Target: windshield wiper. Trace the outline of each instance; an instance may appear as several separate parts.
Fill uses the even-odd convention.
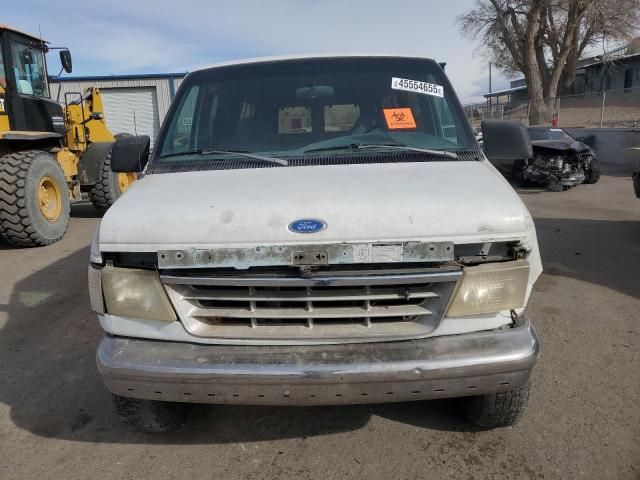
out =
[[[258,155],[243,151],[227,150],[209,150],[197,149],[199,150],[194,150],[161,155],[160,158],[164,158],[188,155],[214,155],[219,154],[221,155],[226,154],[259,161],[264,163],[275,164],[283,166],[287,166],[289,165],[288,161],[282,159]]]
[[[303,151],[305,153],[326,151],[345,150],[372,149],[377,148],[394,149],[408,151],[418,152],[446,158],[457,159],[458,155],[453,152],[442,150],[436,150],[393,144],[372,144],[354,143],[352,144],[320,148],[315,148]]]

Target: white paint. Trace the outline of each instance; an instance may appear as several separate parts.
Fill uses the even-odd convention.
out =
[[[389,243],[413,240],[426,241],[452,241],[456,243],[483,243],[501,240],[518,240],[529,250],[530,273],[526,299],[542,270],[535,230],[530,214],[516,193],[498,172],[486,160],[481,162],[441,162],[248,169],[149,175],[134,184],[103,217],[99,233],[100,252],[155,252],[162,249],[244,247],[275,245],[346,242],[354,244]],[[202,343],[216,343],[220,340],[194,337],[179,322],[161,323],[105,315],[100,317],[103,328],[114,335]],[[431,335],[457,334],[498,328],[511,322],[508,311],[497,314],[445,319]],[[301,218],[323,218],[328,228],[318,233],[302,235],[288,231],[289,222]],[[367,249],[354,256],[365,259],[373,258],[373,252]],[[382,251],[384,257],[398,255],[395,251]]]
[[[528,211],[514,190],[485,162],[453,162],[441,162],[264,168],[149,175],[133,184],[103,218],[100,233],[100,251],[156,251],[160,249],[235,247],[277,244],[306,244],[340,242],[359,243],[419,240],[425,241],[484,242],[522,238],[528,232]],[[300,218],[322,218],[328,227],[317,233],[302,235],[287,230],[289,223]],[[232,220],[224,223],[225,212],[233,212]]]

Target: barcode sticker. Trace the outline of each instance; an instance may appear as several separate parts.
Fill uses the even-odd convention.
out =
[[[420,81],[394,77],[392,78],[391,89],[400,90],[418,93],[440,97],[444,97],[443,86]]]

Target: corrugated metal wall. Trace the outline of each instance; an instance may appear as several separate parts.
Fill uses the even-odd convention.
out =
[[[65,92],[82,92],[87,88],[93,86],[100,88],[121,88],[154,87],[156,90],[156,94],[158,102],[158,110],[161,122],[165,117],[171,101],[171,91],[175,92],[182,79],[173,77],[175,78],[152,78],[110,79],[106,78],[102,80],[81,80],[77,81],[69,80],[58,82],[54,79],[51,83],[51,97],[54,99],[58,98],[58,88],[61,88],[59,99],[63,104]],[[174,87],[173,91],[169,82],[173,82]]]

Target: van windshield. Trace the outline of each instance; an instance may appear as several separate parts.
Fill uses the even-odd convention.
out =
[[[153,161],[180,162],[207,159],[225,158],[224,152],[241,152],[281,158],[301,157],[325,150],[347,150],[358,146],[403,147],[448,151],[478,148],[453,90],[438,64],[431,60],[384,57],[347,57],[277,61],[221,67],[195,72],[187,77],[169,114],[169,118],[161,133]]]

